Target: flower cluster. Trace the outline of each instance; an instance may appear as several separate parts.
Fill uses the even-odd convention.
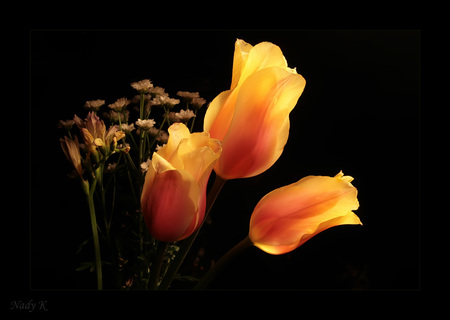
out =
[[[60,121],[58,126],[68,133],[60,142],[64,153],[74,168],[74,176],[80,179],[86,194],[90,210],[96,259],[94,268],[97,272],[98,288],[102,288],[102,264],[97,229],[104,235],[113,257],[111,263],[123,288],[168,289],[224,184],[229,180],[256,176],[268,170],[282,154],[289,136],[289,114],[296,105],[305,87],[306,81],[294,68],[290,68],[280,48],[267,41],[253,46],[238,38],[235,44],[231,89],[221,92],[210,104],[205,115],[202,132],[192,132],[199,110],[206,102],[197,92],[177,91],[179,99],[170,97],[164,88],[156,87],[147,79],[130,84],[139,93],[130,100],[124,97],[107,105],[108,110],[102,113],[109,126],[97,116],[106,102],[102,100],[87,101],[85,107],[89,112],[84,120],[76,115],[73,120]],[[317,234],[331,227],[344,224],[362,224],[353,211],[358,209],[357,190],[351,183],[353,178],[340,172],[335,177],[309,176],[287,186],[273,190],[259,201],[251,217],[248,237],[231,250],[241,249],[250,244],[270,254],[284,254],[297,248]],[[219,261],[198,284],[198,288],[205,287],[223,263]],[[99,200],[104,223],[98,226],[94,204],[94,193]],[[213,169],[217,175],[208,193],[208,182]],[[72,131],[75,123],[82,141]],[[113,229],[112,221],[119,221]]]

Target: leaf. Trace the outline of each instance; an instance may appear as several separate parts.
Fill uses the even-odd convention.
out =
[[[89,238],[81,243],[77,248],[76,254],[78,254],[82,249],[92,238],[91,236],[90,238]]]
[[[78,271],[82,271],[85,270],[89,268],[95,268],[95,263],[92,261],[88,261],[90,262],[82,262],[80,266],[74,270]]]

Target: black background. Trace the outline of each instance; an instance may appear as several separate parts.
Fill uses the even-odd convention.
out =
[[[211,224],[206,225],[194,247],[192,260],[199,248],[205,249],[204,268],[213,260],[217,261],[225,252],[247,235],[250,215],[258,200],[271,190],[297,181],[307,175],[334,175],[341,171],[355,178],[353,185],[358,188],[360,207],[356,212],[364,226],[343,226],[330,229],[315,237],[293,252],[279,256],[271,256],[255,248],[249,249],[231,264],[210,286],[214,289],[352,289],[413,290],[420,289],[419,141],[420,101],[420,32],[415,30],[308,30],[304,31],[268,30],[154,31],[30,31],[30,172],[30,288],[34,290],[63,289],[95,289],[95,273],[75,272],[80,257],[74,255],[78,245],[90,236],[89,216],[82,192],[76,182],[66,177],[71,168],[60,148],[59,139],[63,132],[56,125],[59,119],[71,119],[74,113],[85,115],[83,105],[86,100],[105,99],[107,104],[123,96],[130,98],[136,94],[130,86],[131,82],[147,78],[157,86],[162,86],[173,98],[178,90],[197,91],[209,102],[222,91],[230,89],[234,41],[239,38],[254,45],[262,41],[270,41],[280,46],[290,67],[296,67],[306,80],[306,88],[290,116],[291,124],[289,139],[283,154],[273,167],[257,177],[227,182],[212,211]],[[195,131],[203,130],[198,120]],[[199,120],[206,110],[203,106]]]

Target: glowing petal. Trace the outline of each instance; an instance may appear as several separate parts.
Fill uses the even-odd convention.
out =
[[[266,252],[273,254],[282,254],[293,250],[320,232],[334,226],[345,224],[361,224],[360,220],[352,211],[358,209],[357,190],[349,181],[351,177],[346,177],[339,174],[335,177],[315,176],[308,176],[293,184],[274,190],[261,199],[255,208],[251,219],[249,236],[255,245]]]

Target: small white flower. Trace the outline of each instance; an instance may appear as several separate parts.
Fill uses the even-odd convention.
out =
[[[116,112],[113,110],[108,111],[110,112],[104,112],[103,115],[106,118],[110,120],[115,123],[119,121],[119,116],[122,123],[128,121],[129,113],[130,113],[128,109],[124,112]]]
[[[149,171],[148,170],[151,164],[151,159],[149,159],[151,158],[147,159],[147,161],[140,164],[141,170],[143,172]]]
[[[123,131],[126,133],[130,133],[131,131],[135,130],[134,123],[130,124],[121,124],[122,130]]]
[[[178,97],[179,96],[185,100],[189,102],[193,99],[199,97],[199,93],[197,92],[179,91],[177,93]]]
[[[169,112],[168,116],[170,123],[176,123],[181,122],[180,118],[177,116],[175,112]]]
[[[90,111],[97,111],[99,110],[101,106],[105,104],[105,100],[97,99],[99,100],[94,100],[86,101],[84,108],[85,108]]]
[[[180,112],[175,114],[175,116],[179,118],[182,122],[186,122],[190,119],[196,116],[192,110],[181,110]]]
[[[148,92],[154,97],[155,97],[159,95],[166,96],[168,96],[168,94],[166,93],[164,88],[157,86],[157,87],[150,88]]]
[[[132,87],[141,93],[147,93],[148,90],[153,87],[153,85],[149,79],[145,79],[140,81],[131,83],[131,87]]]
[[[168,142],[169,134],[166,132],[162,130],[161,130],[158,136],[157,138],[156,136],[156,140],[164,144],[166,144]]]
[[[63,121],[65,120],[59,120],[58,127],[59,128],[65,128],[66,130],[70,130],[75,123],[75,121],[73,120],[69,120]]]
[[[155,104],[156,105],[164,105],[169,107],[170,108],[180,103],[180,100],[178,99],[169,98],[168,96],[160,95],[153,99],[153,101]]]
[[[129,100],[125,98],[120,98],[115,102],[107,106],[117,112],[121,112],[125,106],[126,107],[129,103],[130,105],[130,100]]]
[[[207,101],[203,98],[198,97],[194,98],[193,98],[191,102],[192,107],[194,110],[197,109],[201,108],[206,102]]]
[[[147,120],[138,119],[135,123],[139,128],[145,131],[147,131],[155,125],[157,123],[152,119],[145,119]]]
[[[113,162],[115,163],[110,163],[108,164],[106,169],[105,172],[105,173],[114,171],[117,166],[117,162]]]

